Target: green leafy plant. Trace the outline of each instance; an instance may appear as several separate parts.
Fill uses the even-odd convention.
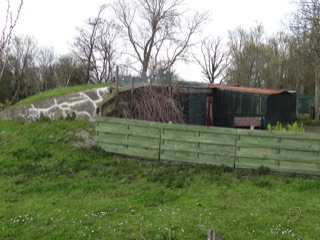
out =
[[[5,102],[4,103],[0,103],[0,111],[2,111],[8,107],[10,106],[10,101],[9,100],[5,100]]]
[[[284,125],[283,126],[281,122],[277,122],[277,124],[275,125],[268,124],[267,127],[267,128],[269,131],[286,132],[304,132],[304,125],[302,124],[299,125],[296,120],[295,122],[291,124]]]

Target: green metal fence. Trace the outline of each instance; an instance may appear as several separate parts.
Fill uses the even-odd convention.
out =
[[[314,106],[314,94],[298,94],[297,97],[297,112],[300,114],[310,114],[311,106]]]
[[[320,175],[320,135],[315,134],[299,133],[272,132],[257,130],[250,130],[227,128],[208,127],[188,125],[170,124],[105,117],[99,117],[96,121],[96,144],[109,152],[131,156],[145,158],[160,161],[175,161],[221,165],[237,168],[257,169],[262,165],[269,168],[274,171],[285,172],[292,172],[316,175]]]

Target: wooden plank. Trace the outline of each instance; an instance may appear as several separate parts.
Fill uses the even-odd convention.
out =
[[[318,164],[311,164],[303,162],[294,162],[296,163],[288,162],[281,162],[277,169],[277,171],[282,172],[300,173],[307,174],[320,175],[320,169]]]
[[[272,139],[274,138],[291,139],[311,140],[316,140],[320,141],[320,134],[308,133],[302,132],[296,133],[298,132],[275,132],[263,130],[255,131],[249,131],[245,129],[234,129],[236,130],[238,135],[241,136],[252,136],[263,137]]]
[[[253,148],[257,149],[258,148],[262,151],[265,149],[278,149],[289,150],[305,152],[310,151],[315,152],[319,152],[320,150],[320,144],[319,146],[317,142],[314,142],[314,144],[306,143],[299,141],[295,143],[288,143],[283,141],[279,142],[271,142],[273,143],[260,141],[255,142],[251,141],[245,141],[241,140],[237,142],[237,146],[245,148],[245,147],[249,148]]]
[[[96,120],[97,124],[104,124],[111,123],[129,125],[133,126],[133,125],[150,127],[157,128],[161,128],[162,123],[148,121],[134,120],[130,119],[126,119],[111,117],[103,117],[99,116]]]
[[[104,143],[98,142],[97,145],[98,146],[102,147],[105,151],[115,153],[117,154],[130,156],[135,157],[139,157],[145,159],[150,159],[157,160],[158,158],[158,151],[153,149],[149,149],[132,147],[128,147],[128,148],[122,145],[111,144],[109,143]]]
[[[320,155],[319,151],[302,151],[298,149],[296,150],[289,150],[282,149],[278,150],[278,153],[282,154],[280,155],[296,156],[300,155],[302,160],[307,157],[311,157],[318,158],[320,159]],[[320,160],[319,161],[320,163]]]
[[[162,129],[166,130],[181,131],[181,130],[188,131],[205,133],[209,133],[218,134],[218,133],[226,135],[232,135],[236,134],[236,129],[219,127],[213,127],[194,125],[176,124],[163,124]]]
[[[122,138],[124,139],[118,138],[109,138],[98,136],[97,135],[96,140],[97,142],[106,143],[110,143],[120,145],[136,147],[140,147],[154,149],[158,149],[159,147],[159,142],[157,141],[147,141],[150,139],[145,139],[138,141],[134,139],[128,139]]]
[[[203,154],[212,154],[212,155],[233,157],[234,155],[234,150],[232,149],[225,151],[212,151],[209,149],[206,151],[202,149],[194,148],[195,149],[189,148],[191,149],[185,148],[179,148],[163,146],[162,144],[161,149],[162,150],[166,150],[174,152],[178,154],[181,153],[188,153],[192,154],[196,156],[198,153],[198,155]]]
[[[105,150],[105,151],[119,154],[126,154],[127,150],[127,147],[122,145],[120,145],[109,143],[100,142],[96,142],[96,145],[99,146]]]
[[[320,175],[320,170],[317,164],[313,164],[297,162],[278,162],[273,160],[267,159],[244,158],[242,158],[237,161],[236,162],[236,168],[243,169],[257,169],[261,166],[267,167],[271,169],[272,171],[292,173],[300,173],[307,174]]]
[[[150,159],[157,160],[158,158],[158,149],[139,148],[135,147],[129,146],[128,151],[129,152],[131,156],[139,157],[145,159]]]
[[[233,145],[211,145],[203,143],[200,143],[199,146],[199,153],[214,153],[218,155],[234,156],[235,148],[235,146]]]
[[[187,162],[201,164],[208,164],[220,166],[220,165],[224,165],[229,167],[233,167],[234,166],[234,162],[233,157],[229,158],[225,156],[211,155],[202,155],[198,158],[194,156],[190,155],[183,155],[172,152],[166,151],[164,151],[161,155],[161,160],[164,161],[172,161]]]
[[[125,119],[110,117],[97,117],[96,122],[105,123],[112,123],[110,122],[121,124],[125,124],[141,126],[146,126],[167,130],[177,130],[194,131],[198,131],[212,133],[221,133],[226,135],[229,134],[236,134],[236,129],[229,128],[201,126],[195,125],[175,124],[163,123],[148,121],[135,120],[129,119]]]
[[[290,162],[294,162],[311,163],[319,164],[320,160],[319,156],[313,156],[315,157],[310,156],[306,156],[302,154],[300,155],[285,155],[273,153],[267,153],[258,150],[256,151],[245,149],[237,149],[236,152],[236,157],[239,158],[246,158],[268,160],[266,159],[274,160]]]
[[[216,138],[212,138],[193,136],[184,136],[183,134],[175,135],[168,134],[164,133],[166,134],[162,134],[162,139],[165,140],[174,142],[174,141],[178,142],[193,143],[205,143],[214,145],[229,146],[234,146],[235,144],[235,137],[228,137]]]
[[[100,125],[96,127],[97,134],[98,133],[103,133],[108,134],[106,133],[117,134],[128,135],[128,136],[132,135],[133,136],[138,136],[150,138],[154,138],[158,139],[159,137],[159,129],[146,128],[138,130],[136,129],[130,128],[130,127],[118,124],[111,124],[109,125]]]
[[[295,134],[289,134],[285,132],[282,133],[282,134],[259,130],[260,131],[249,131],[248,133],[248,130],[243,131],[243,129],[237,129],[238,133],[237,134],[240,138],[247,139],[252,139],[250,138],[257,139],[263,139],[266,141],[272,141],[278,139],[284,140],[288,142],[293,141],[297,144],[297,140],[301,140],[307,142],[315,142],[320,141],[320,138],[315,137],[316,134],[305,133]]]
[[[201,153],[212,154],[233,156],[234,154],[235,148],[234,144],[226,145],[225,145],[221,143],[221,145],[217,144],[213,144],[200,142],[191,142],[175,141],[164,139],[162,139],[162,148],[174,151],[190,152]]]

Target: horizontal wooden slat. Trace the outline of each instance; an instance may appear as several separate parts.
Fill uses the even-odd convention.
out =
[[[149,138],[157,138],[158,140],[160,133],[158,129],[147,128],[135,129],[132,127],[128,128],[128,126],[119,124],[112,124],[108,125],[100,125],[96,127],[96,131],[99,133],[104,133],[109,134],[107,133],[115,134],[141,136],[143,136]]]
[[[98,146],[102,147],[105,151],[115,153],[117,154],[130,156],[134,157],[138,157],[146,159],[150,159],[157,160],[158,158],[158,150],[152,149],[141,148],[133,147],[128,147],[121,145],[110,144],[110,143],[97,142],[97,146]]]
[[[185,148],[178,148],[163,146],[161,146],[161,150],[165,150],[179,152],[183,153],[198,154],[209,154],[219,156],[230,156],[230,157],[234,156],[234,151],[233,149],[228,151],[210,151],[209,149],[205,150],[194,148],[189,148],[191,149]]]
[[[96,139],[97,142],[108,143],[119,145],[129,146],[136,147],[141,147],[153,149],[158,149],[159,147],[159,142],[157,141],[150,141],[142,140],[139,141],[132,139],[108,138],[97,136]]]
[[[246,136],[255,137],[253,136],[262,137],[268,139],[282,138],[283,139],[292,139],[311,140],[319,140],[320,142],[320,134],[309,133],[299,132],[276,132],[268,131],[264,130],[250,131],[243,129],[236,129],[238,137],[239,136]]]
[[[174,135],[162,134],[161,137],[164,140],[180,142],[193,143],[207,143],[213,145],[230,146],[234,146],[235,144],[235,137],[227,137],[225,136],[220,138],[218,137],[214,138],[213,136],[212,138],[206,137],[198,137],[190,136],[186,138],[183,134],[178,135]]]
[[[244,148],[246,147],[249,148],[260,149],[260,151],[263,151],[263,149],[277,149],[292,150],[296,151],[298,150],[302,152],[307,151],[320,151],[320,146],[316,141],[312,144],[308,143],[305,143],[297,141],[297,143],[276,142],[271,142],[273,143],[267,142],[263,143],[255,142],[242,141],[238,141],[236,146]]]
[[[174,152],[170,152],[164,151],[161,155],[161,160],[164,161],[173,161],[186,162],[202,164],[208,164],[220,166],[220,165],[224,165],[230,167],[234,167],[234,161],[233,157],[229,158],[225,156],[211,155],[202,155],[197,158],[195,155],[187,155],[175,154]]]
[[[261,151],[250,151],[246,149],[240,149],[242,150],[237,150],[237,152],[236,156],[239,157],[246,157],[256,159],[266,159],[282,161],[291,162],[296,162],[315,163],[320,163],[320,161],[319,156],[312,157],[310,156],[303,156],[303,154],[299,155],[287,155],[272,153],[267,153],[267,154]]]
[[[294,173],[313,174],[318,175],[320,170],[317,164],[313,164],[301,162],[290,162],[280,161],[278,162],[273,160],[267,159],[244,158],[243,158],[241,158],[236,162],[237,168],[250,169],[256,169],[263,165],[264,167],[268,167],[269,168],[273,171],[281,172]]]

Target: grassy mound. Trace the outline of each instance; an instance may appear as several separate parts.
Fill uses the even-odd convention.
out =
[[[208,230],[214,228],[218,234],[226,239],[318,239],[320,228],[320,181],[289,176],[285,177],[265,175],[253,172],[249,174],[232,173],[228,168],[202,165],[177,164],[153,162],[116,157],[101,150],[93,145],[94,126],[91,122],[62,120],[54,121],[44,121],[25,123],[14,121],[0,121],[0,239],[187,239],[206,239]]]
[[[28,104],[46,99],[66,94],[82,91],[88,90],[96,88],[100,88],[110,86],[113,84],[111,83],[102,83],[100,84],[95,84],[77,85],[75,86],[58,88],[36,94],[20,101],[11,107],[15,107]]]

